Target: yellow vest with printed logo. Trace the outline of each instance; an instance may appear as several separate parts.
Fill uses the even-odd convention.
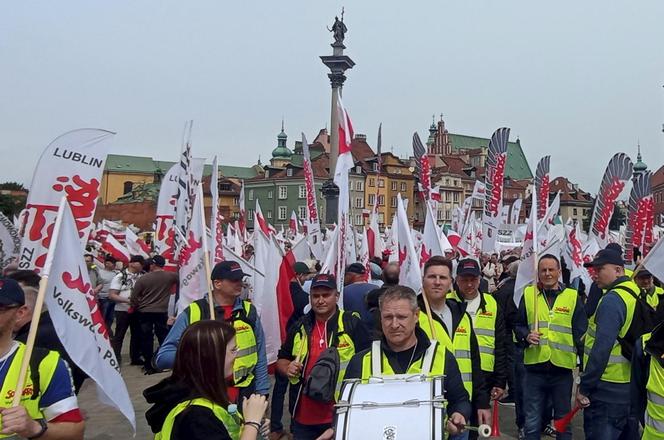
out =
[[[355,346],[353,340],[345,330],[344,320],[349,319],[353,316],[359,318],[359,313],[340,310],[338,312],[336,337],[337,339],[335,346],[339,354],[340,363],[339,374],[337,381],[335,396],[338,397],[342,382],[348,365],[351,359],[355,354]],[[299,356],[305,366],[307,361],[309,338],[306,331],[304,325],[301,325],[299,330],[294,336],[292,355],[295,359]],[[301,377],[289,378],[289,381],[294,385],[300,382]],[[332,342],[334,335],[328,335],[328,341]]]
[[[557,295],[550,310],[544,293],[538,290],[537,295],[537,318],[534,312],[534,301],[535,289],[532,285],[524,288],[524,301],[529,329],[533,331],[537,320],[540,334],[540,344],[527,346],[524,351],[524,365],[532,365],[550,361],[553,365],[570,370],[576,368],[577,358],[572,329],[572,321],[578,298],[578,293],[575,289],[566,288]]]
[[[647,400],[644,418],[644,429],[642,439],[655,440],[659,440],[664,439],[664,370],[657,360],[649,359],[649,377],[646,386]],[[652,335],[650,332],[642,336],[642,343],[645,356],[645,346]]]
[[[238,350],[236,359],[234,360],[233,367],[234,386],[239,387],[246,387],[250,385],[254,378],[254,373],[255,367],[258,361],[258,350],[255,334],[253,328],[256,322],[251,322],[250,315],[256,313],[249,301],[242,301],[242,311],[233,311],[231,318],[231,322],[236,332],[235,338]],[[189,324],[205,319],[209,319],[209,307],[206,299],[201,299],[190,304],[186,310],[189,320]]]
[[[239,413],[232,415],[223,407],[204,398],[198,398],[179,403],[170,411],[165,419],[160,432],[155,435],[155,440],[170,440],[171,438],[176,417],[185,410],[191,406],[198,406],[210,409],[217,419],[221,421],[229,434],[231,439],[235,440],[240,439],[242,423],[242,419]]]
[[[655,285],[654,291],[652,294],[648,294],[646,297],[646,301],[653,309],[657,309],[661,300],[662,300],[661,295],[664,295],[664,288],[659,287]]]
[[[472,392],[473,388],[472,379],[471,338],[472,324],[469,315],[465,312],[454,333],[453,339],[450,338],[442,325],[435,318],[431,324],[425,312],[420,310],[418,321],[420,328],[426,333],[429,338],[433,338],[431,327],[433,324],[436,334],[436,338],[441,345],[451,351],[456,359],[458,364],[464,386],[472,400]]]
[[[481,369],[486,372],[493,372],[495,363],[495,331],[498,308],[498,304],[492,295],[487,293],[481,294],[485,304],[483,311],[479,309],[473,319],[473,328],[477,339],[480,355]],[[458,292],[454,291],[449,294],[449,298],[459,302],[463,302]]]
[[[58,364],[60,357],[58,353],[53,351],[49,351],[39,364],[39,393],[37,398],[33,399],[34,385],[30,368],[29,367],[21,397],[20,405],[24,407],[30,417],[35,420],[45,418],[40,409],[40,401],[42,393],[47,390],[52,380]],[[18,342],[18,346],[10,364],[0,391],[2,398],[2,402],[1,407],[6,408],[12,407],[12,403],[15,393],[15,389],[19,374],[21,365],[25,352],[25,344]],[[14,436],[8,434],[6,435],[0,434],[0,438],[4,438]]]
[[[608,362],[602,375],[601,380],[614,383],[629,383],[631,374],[631,360],[626,359],[621,353],[621,348],[617,339],[613,343]],[[626,307],[626,319],[621,328],[618,335],[621,338],[625,336],[631,326],[634,315],[636,303],[636,299],[631,295],[620,288],[615,288],[610,290],[614,292],[622,299]],[[584,365],[587,365],[589,356],[595,341],[596,331],[595,315],[590,317],[584,343]],[[617,286],[623,286],[638,295],[640,290],[633,281],[629,280],[618,284]],[[603,296],[598,303],[597,310],[606,296]]]

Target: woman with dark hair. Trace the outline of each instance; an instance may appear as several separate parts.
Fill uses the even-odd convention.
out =
[[[235,405],[229,403],[226,380],[232,380],[233,362],[238,354],[234,327],[223,321],[205,320],[191,324],[183,334],[179,344],[172,375],[144,391],[144,395],[147,401],[154,404],[146,413],[146,418],[156,436],[155,440],[197,440],[201,439],[242,440],[254,440],[269,422],[261,425],[261,420],[267,407],[266,397],[255,394],[243,402],[243,418],[239,413]]]

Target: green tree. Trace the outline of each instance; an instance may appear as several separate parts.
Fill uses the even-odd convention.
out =
[[[3,182],[5,183],[0,183],[0,189],[3,190],[26,191],[23,185],[17,182]]]

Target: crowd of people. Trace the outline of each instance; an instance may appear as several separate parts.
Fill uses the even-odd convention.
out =
[[[572,429],[554,426],[577,406],[583,409],[583,430],[587,439],[664,439],[664,331],[660,327],[664,290],[647,270],[626,270],[620,246],[610,244],[586,264],[594,282],[587,287],[578,279],[570,280],[563,261],[551,254],[539,256],[536,282],[514,297],[519,259],[514,253],[483,255],[479,260],[451,255],[430,257],[422,268],[421,292],[399,284],[399,264],[378,257],[368,264],[350,263],[343,274],[343,300],[334,275],[322,273],[316,261],[295,262],[290,287],[293,309],[271,383],[261,318],[247,294],[244,271],[238,261],[222,261],[211,270],[211,292],[176,314],[178,274],[164,270],[165,258],[133,256],[124,268],[109,255],[98,268],[92,255],[86,255],[89,276],[119,361],[125,338],[129,332],[129,361],[148,374],[171,371],[169,376],[143,392],[151,407],[145,416],[157,439],[246,439],[262,438],[329,439],[335,436],[335,405],[345,378],[367,382],[373,376],[410,375],[444,376],[446,431],[455,440],[475,437],[468,427],[492,423],[492,401],[515,407],[519,439],[538,439],[548,434],[562,440],[572,438]],[[0,376],[3,381],[2,435],[16,434],[26,438],[82,439],[84,424],[76,397],[86,375],[72,363],[57,336],[46,309],[42,314],[21,405],[12,409],[10,393],[21,363],[41,277],[34,272],[7,266],[0,281]],[[290,422],[283,415],[287,395]]]

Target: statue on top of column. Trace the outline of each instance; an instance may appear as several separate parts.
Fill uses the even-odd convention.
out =
[[[348,30],[346,26],[343,21],[344,10],[342,8],[341,21],[336,15],[332,29],[328,28],[328,31],[332,32],[335,40],[334,45],[343,45],[344,37],[345,39],[345,34]]]

